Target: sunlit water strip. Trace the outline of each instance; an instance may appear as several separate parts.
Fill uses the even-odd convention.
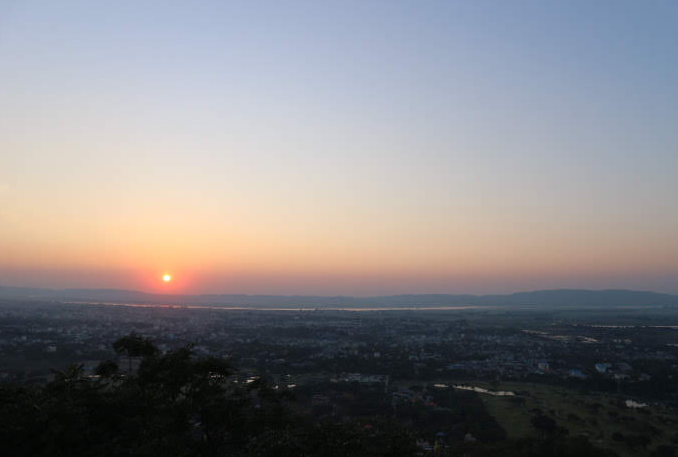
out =
[[[395,307],[295,307],[291,305],[287,307],[244,306],[218,305],[192,305],[162,304],[119,303],[111,302],[70,301],[60,303],[65,304],[94,305],[117,306],[140,308],[184,309],[198,309],[234,311],[242,310],[251,311],[347,311],[359,312],[380,311],[450,311],[480,309],[494,309],[497,307],[483,306],[463,305],[455,306]]]

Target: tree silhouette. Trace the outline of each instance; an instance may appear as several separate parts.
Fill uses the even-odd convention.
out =
[[[113,343],[113,349],[119,354],[125,354],[128,358],[128,372],[131,373],[132,369],[132,358],[141,357],[152,357],[158,354],[160,352],[150,339],[145,338],[133,332],[128,335],[120,338]]]
[[[143,358],[136,373],[117,377],[117,364],[112,361],[101,362],[95,371],[101,378],[84,377],[81,364],[54,371],[54,380],[43,386],[11,386],[0,383],[0,456],[113,456],[278,457],[401,457],[417,455],[414,431],[387,415],[346,421],[316,420],[311,416],[297,413],[287,406],[289,391],[272,386],[263,376],[253,383],[235,383],[231,376],[235,371],[228,361],[213,357],[197,358],[190,345],[162,354],[150,341],[133,333],[116,341],[114,345],[119,354]],[[550,433],[545,439],[494,442],[458,443],[448,449],[440,448],[442,455],[544,456],[575,457],[610,455],[580,438],[570,438],[558,433]],[[540,430],[558,430],[552,418],[536,416],[533,424]]]
[[[119,368],[117,362],[110,360],[106,360],[100,363],[99,363],[95,370],[95,375],[97,375],[106,378],[110,377],[116,374]]]

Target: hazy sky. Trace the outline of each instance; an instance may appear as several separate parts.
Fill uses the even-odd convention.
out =
[[[551,287],[636,288],[678,293],[678,2],[672,1],[309,1],[234,2],[136,1],[0,1],[0,285],[63,287],[110,287],[175,292],[342,294],[501,292]],[[175,276],[169,285],[159,281],[165,271]]]

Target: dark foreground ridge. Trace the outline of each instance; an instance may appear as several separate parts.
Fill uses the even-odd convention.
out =
[[[237,382],[236,370],[224,359],[213,357],[196,358],[190,345],[162,354],[152,341],[131,333],[112,344],[116,352],[127,358],[128,364],[109,360],[100,363],[93,376],[84,376],[81,364],[54,371],[54,379],[45,386],[0,384],[0,454],[10,456],[344,456],[421,456],[412,428],[388,415],[359,421],[333,420],[330,414],[318,417],[296,413],[293,392],[258,378],[245,382]],[[584,437],[571,438],[547,416],[539,413],[533,417],[532,426],[540,432],[533,438],[509,440],[500,432],[483,440],[467,439],[447,445],[442,437],[433,451],[436,455],[459,456],[615,456],[614,452],[596,448]],[[467,415],[474,409],[465,408],[468,423],[488,430],[495,429],[482,414]],[[477,395],[473,392],[458,392],[455,400],[457,405],[472,404]]]
[[[361,297],[340,296],[274,295],[218,294],[188,295],[154,294],[137,291],[110,289],[68,289],[58,290],[34,288],[0,287],[0,298],[34,300],[75,301],[86,301],[120,303],[131,303],[269,307],[273,306],[286,307],[369,307],[392,306],[398,307],[435,306],[507,306],[572,307],[657,306],[678,306],[678,296],[644,291],[616,290],[589,290],[573,289],[545,290],[499,295],[479,295],[421,294]]]

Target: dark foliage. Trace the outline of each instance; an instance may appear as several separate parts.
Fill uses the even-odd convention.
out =
[[[151,342],[133,334],[116,341],[113,347],[121,354],[142,358],[137,374],[118,374],[117,364],[112,361],[102,362],[97,368],[95,377],[84,377],[81,365],[54,372],[54,380],[45,386],[0,386],[0,455],[17,456],[283,456],[315,455],[342,456],[362,455],[391,456],[413,455],[413,439],[405,430],[390,422],[376,423],[368,428],[355,424],[308,424],[291,415],[285,405],[286,392],[274,389],[262,380],[244,385],[230,382],[234,369],[223,359],[194,357],[191,345],[162,355]]]
[[[316,456],[343,457],[365,456],[394,457],[418,455],[413,432],[387,414],[365,421],[340,422],[323,420],[315,422],[308,416],[293,414],[287,404],[290,392],[272,387],[263,379],[244,384],[232,382],[233,368],[224,359],[195,357],[190,345],[161,355],[152,342],[133,334],[114,342],[114,347],[120,354],[141,359],[136,374],[119,373],[116,362],[104,361],[96,368],[96,376],[85,377],[81,365],[54,372],[54,380],[44,386],[0,386],[0,456],[256,456],[269,457]],[[547,416],[537,415],[534,426],[545,432],[543,439],[512,441],[504,440],[467,443],[458,439],[439,451],[446,455],[546,456],[569,456],[608,455],[581,438],[567,438]],[[482,416],[478,416],[479,424],[493,425]],[[642,447],[647,444],[638,439],[634,445]],[[671,455],[672,449],[666,448],[661,455]],[[473,435],[482,436],[481,426]]]

